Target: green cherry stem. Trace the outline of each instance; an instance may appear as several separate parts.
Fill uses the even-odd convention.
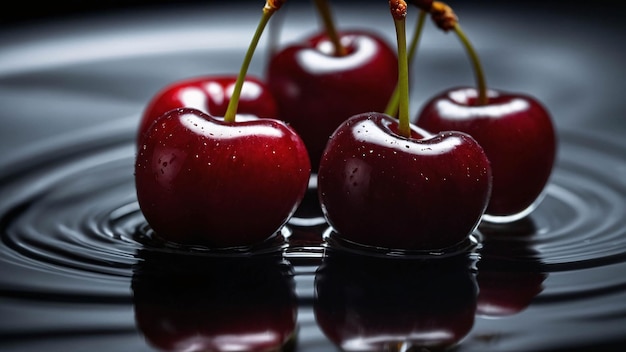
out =
[[[341,44],[339,35],[334,22],[332,12],[329,5],[328,0],[315,0],[314,2],[321,19],[322,19],[326,33],[329,38],[334,45],[335,51],[336,56],[345,56],[347,53],[346,47]]]
[[[417,50],[418,45],[420,40],[426,18],[428,13],[420,9],[418,19],[416,23],[413,35],[408,51],[408,63],[411,64],[414,60]],[[399,100],[399,88],[397,85],[385,110],[385,113],[392,116],[396,116],[398,112]]]
[[[280,41],[284,25],[284,21],[286,13],[287,8],[281,8],[281,13],[273,16],[272,20],[268,23],[268,27],[267,52],[267,61],[271,60],[272,58],[279,49]]]
[[[406,23],[407,5],[405,1],[401,0],[389,0],[390,9],[394,22],[396,32],[398,51],[398,85],[399,97],[398,120],[399,118],[398,129],[399,133],[407,138],[411,136],[409,116],[409,86],[408,61],[406,39]]]
[[[239,100],[244,82],[246,77],[249,66],[261,36],[267,24],[272,16],[283,4],[284,0],[266,0],[266,4],[263,8],[262,15],[253,37],[246,53],[237,78],[234,89],[224,116],[224,121],[230,123],[234,122],[238,107]]]
[[[458,23],[455,23],[453,29],[456,34],[464,47],[469,57],[472,64],[476,80],[477,88],[478,92],[477,105],[484,105],[488,104],[487,89],[485,75],[478,55],[476,51],[466,35]]]
[[[477,52],[464,32],[459,25],[457,16],[449,5],[439,1],[433,1],[430,8],[431,17],[437,26],[444,31],[454,30],[454,31],[464,47],[471,61],[476,80],[478,93],[477,104],[480,105],[486,105],[488,102],[486,81],[484,72]]]

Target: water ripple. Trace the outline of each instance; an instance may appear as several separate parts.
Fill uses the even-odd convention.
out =
[[[4,176],[0,194],[4,196],[0,209],[0,227],[3,249],[0,260],[22,271],[46,272],[100,281],[129,279],[132,275],[132,267],[137,261],[136,254],[139,249],[162,246],[152,237],[136,202],[132,172],[134,152],[132,139],[121,142],[99,141],[89,146],[50,163],[34,164]],[[487,262],[533,264],[545,271],[565,271],[597,266],[623,261],[626,257],[626,238],[623,217],[625,212],[626,184],[615,173],[624,171],[624,147],[600,141],[579,134],[564,134],[557,166],[543,201],[534,213],[522,222],[509,225],[483,225],[480,230],[483,241],[483,260]],[[32,286],[32,279],[13,277],[14,284],[20,287]],[[311,248],[311,258],[319,259],[319,248]],[[39,290],[43,284],[35,284]],[[506,247],[516,250],[501,250]]]

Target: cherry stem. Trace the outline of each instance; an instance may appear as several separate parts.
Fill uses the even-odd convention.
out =
[[[485,76],[478,54],[460,26],[456,15],[450,6],[443,2],[439,1],[433,1],[429,11],[435,24],[441,29],[446,32],[450,30],[454,31],[464,47],[471,61],[476,79],[477,88],[478,92],[477,105],[484,105],[488,104],[487,90]]]
[[[417,22],[415,27],[413,36],[411,42],[409,46],[408,55],[408,62],[410,65],[413,61],[416,54],[418,45],[420,40],[424,24],[428,13],[424,10],[420,10]],[[396,116],[398,112],[399,100],[399,88],[397,85],[385,110],[385,113],[392,116]]]
[[[335,49],[335,56],[344,56],[348,53],[346,49],[341,43],[340,38],[336,29],[335,23],[333,17],[329,4],[327,0],[315,0],[314,2],[317,8],[319,14],[324,24],[324,26],[327,35],[333,44]]]
[[[485,75],[481,65],[479,57],[476,51],[466,35],[458,23],[455,23],[453,29],[456,34],[463,45],[464,46],[472,64],[476,79],[478,93],[477,104],[480,105],[484,105],[488,104],[487,89]]]
[[[400,134],[408,138],[411,136],[409,116],[409,85],[408,62],[406,39],[406,23],[407,5],[405,1],[401,0],[389,0],[391,12],[394,22],[396,32],[398,51],[398,89],[399,93],[398,124],[398,130]]]
[[[261,36],[272,15],[279,9],[283,2],[282,0],[266,0],[266,4],[263,8],[262,15],[250,44],[246,53],[242,64],[224,117],[224,121],[230,123],[234,122],[242,89],[248,70],[251,61]]]
[[[281,13],[274,16],[271,22],[269,22],[267,46],[267,60],[269,61],[275,54],[279,48],[280,39],[282,30],[284,26],[285,10],[282,10]]]

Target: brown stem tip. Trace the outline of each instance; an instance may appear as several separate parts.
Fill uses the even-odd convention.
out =
[[[265,6],[264,6],[263,10],[265,13],[272,12],[279,10],[286,0],[266,0]]]
[[[450,6],[442,2],[437,1],[433,1],[430,11],[432,19],[439,28],[445,31],[453,30],[458,22],[458,18]]]
[[[407,12],[407,5],[406,1],[400,0],[390,0],[389,2],[391,13],[395,21],[396,20],[403,20],[406,18]]]

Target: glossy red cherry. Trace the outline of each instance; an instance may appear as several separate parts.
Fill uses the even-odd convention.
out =
[[[152,97],[143,113],[137,133],[137,140],[140,147],[141,137],[156,119],[170,110],[187,107],[194,108],[214,116],[224,116],[231,98],[237,79],[237,75],[223,75],[219,76],[204,76],[191,78],[175,82],[163,88]],[[275,118],[277,114],[276,104],[265,83],[259,78],[252,76],[247,76],[243,84],[239,100],[238,113],[257,116],[263,118]]]
[[[295,295],[292,268],[280,256],[220,257],[210,257],[141,250],[139,254],[139,260],[133,274],[132,285],[135,321],[138,329],[150,345],[162,351],[242,351],[259,352],[288,350],[295,342],[297,334],[297,300]]]
[[[509,222],[523,218],[537,206],[551,174],[556,154],[556,135],[550,114],[544,106],[535,98],[529,95],[488,89],[479,56],[459,24],[457,16],[447,4],[437,1],[413,1],[421,10],[430,13],[433,20],[440,29],[454,32],[466,50],[472,64],[476,79],[476,88],[462,87],[447,90],[427,101],[415,120],[416,124],[432,132],[456,130],[468,133],[480,143],[490,159],[493,172],[493,188],[491,198],[483,219],[493,222]]]
[[[368,246],[407,250],[439,250],[456,245],[466,240],[478,224],[487,204],[491,188],[491,170],[488,159],[480,145],[469,135],[459,132],[444,132],[434,135],[409,124],[409,106],[408,60],[406,50],[405,21],[407,4],[403,1],[390,1],[389,5],[396,29],[398,45],[398,108],[398,120],[379,112],[356,114],[340,125],[331,136],[322,156],[318,173],[318,191],[323,213],[337,235],[346,240]]]
[[[493,217],[523,216],[535,206],[549,180],[555,160],[557,146],[555,130],[549,113],[545,107],[534,98],[523,94],[488,90],[488,104],[477,104],[478,91],[473,88],[461,87],[446,91],[434,97],[424,105],[415,122],[419,126],[434,132],[450,130],[464,131],[474,137],[484,149],[491,163],[493,175],[493,188],[486,214]]]
[[[225,122],[194,109],[186,108],[170,111],[158,119],[146,133],[136,157],[135,174],[137,197],[144,216],[157,235],[175,242],[220,247],[246,246],[258,243],[272,236],[284,225],[300,203],[308,186],[310,167],[307,151],[302,141],[292,128],[280,120],[238,117],[236,122]]]
[[[283,48],[272,57],[267,70],[267,83],[278,105],[279,117],[293,126],[303,139],[309,151],[313,172],[317,171],[320,158],[329,136],[341,123],[354,114],[371,111],[383,111],[396,86],[398,74],[397,67],[397,56],[393,50],[384,40],[374,33],[363,31],[343,31],[339,35],[342,44],[347,50],[347,55],[336,55],[333,44],[327,34],[316,34],[300,43],[294,44]]]
[[[479,144],[467,134],[456,132],[444,132],[437,135],[432,135],[414,126],[410,139],[398,133],[398,120],[379,113],[366,113],[354,116],[342,124],[332,136],[322,157],[318,177],[318,191],[323,211],[329,223],[342,238],[361,244],[389,248],[423,250],[444,248],[462,242],[477,226],[486,206],[491,186],[491,169],[485,154]]]
[[[262,32],[273,14],[281,7],[283,1],[267,0],[259,23],[246,53],[223,118],[216,118],[194,108],[183,108],[171,110],[157,118],[140,137],[135,164],[136,193],[140,208],[147,221],[158,236],[177,243],[206,246],[216,248],[245,246],[250,247],[274,236],[290,218],[302,200],[309,181],[310,163],[303,141],[292,128],[282,121],[268,118],[262,119],[252,116],[236,118],[248,68]]]
[[[445,351],[458,344],[471,330],[475,322],[476,302],[478,287],[470,265],[474,262],[464,255],[447,258],[432,258],[428,260],[372,256],[329,248],[315,276],[315,291],[314,310],[316,321],[324,334],[343,351]]]

